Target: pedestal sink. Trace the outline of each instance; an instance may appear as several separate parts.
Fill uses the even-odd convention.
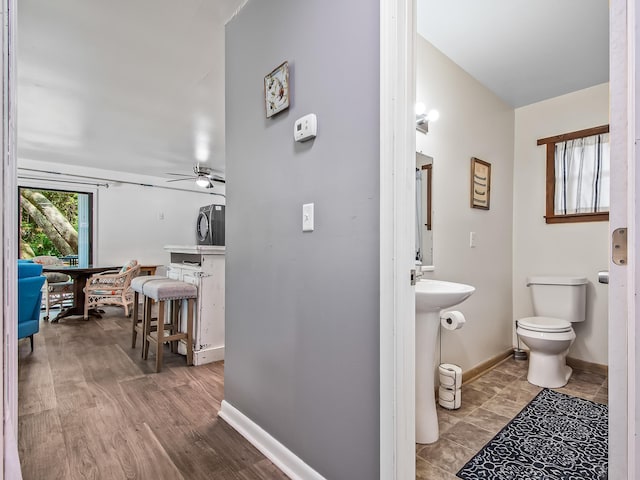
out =
[[[457,283],[427,279],[422,279],[416,283],[415,289],[416,295],[416,442],[422,444],[432,443],[438,440],[439,432],[434,392],[435,350],[441,310],[459,304],[469,297],[476,289],[471,286]]]

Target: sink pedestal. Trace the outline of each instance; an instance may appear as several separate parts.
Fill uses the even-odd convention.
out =
[[[415,384],[416,392],[416,442],[420,444],[427,444],[436,442],[439,437],[439,430],[436,409],[434,376],[435,368],[435,350],[437,342],[438,330],[440,323],[440,312],[416,312],[416,380]]]
[[[415,330],[416,350],[416,363],[415,367],[416,375],[415,387],[416,397],[416,442],[422,444],[434,443],[438,440],[439,430],[436,410],[434,377],[435,367],[435,351],[440,320],[440,315],[442,310],[461,303],[475,291],[474,287],[468,285],[429,279],[424,279],[417,282],[415,286],[416,300]]]

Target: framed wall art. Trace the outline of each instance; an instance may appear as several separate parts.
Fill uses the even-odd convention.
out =
[[[265,99],[266,117],[268,118],[288,108],[289,108],[289,71],[288,62],[285,61],[270,73],[264,77],[264,87]]]
[[[490,206],[491,165],[490,163],[484,161],[474,157],[471,157],[471,190],[470,194],[471,202],[471,207],[474,208],[489,210]]]

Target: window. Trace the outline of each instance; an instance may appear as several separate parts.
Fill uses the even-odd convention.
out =
[[[597,127],[538,140],[537,145],[546,145],[546,223],[559,223],[601,221],[608,221],[610,200],[609,194],[610,170],[609,143],[609,125]]]
[[[20,258],[29,258],[40,255],[50,255],[62,258],[66,263],[84,266],[92,263],[91,239],[92,235],[92,218],[93,195],[89,193],[80,192],[19,187],[19,217],[20,221],[19,230]]]

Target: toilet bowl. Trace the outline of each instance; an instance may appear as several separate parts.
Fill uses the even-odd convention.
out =
[[[548,388],[556,388],[565,386],[572,374],[572,370],[566,363],[566,357],[576,335],[572,327],[572,322],[583,322],[586,317],[586,289],[587,279],[583,277],[565,277],[542,276],[527,278],[527,286],[531,288],[532,303],[535,316],[523,318],[516,322],[518,338],[530,349],[527,381],[535,385]]]
[[[572,373],[572,369],[566,365],[566,358],[568,351],[576,336],[570,323],[566,320],[549,317],[528,317],[518,321],[517,334],[522,342],[530,349],[529,360],[529,366],[527,380],[534,385],[549,388],[557,388],[566,385]]]

